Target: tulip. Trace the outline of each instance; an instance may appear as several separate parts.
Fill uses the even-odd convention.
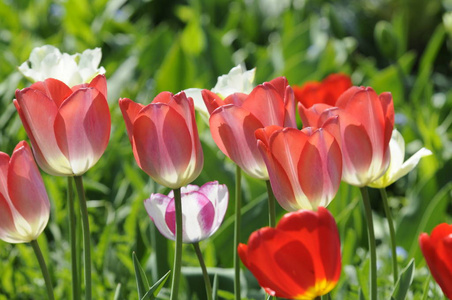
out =
[[[352,86],[352,82],[349,76],[341,73],[332,74],[325,78],[322,82],[312,81],[305,83],[301,87],[297,86],[293,86],[294,93],[295,97],[304,107],[308,108],[318,103],[324,103],[333,106],[336,102],[340,95]]]
[[[433,153],[424,147],[419,150],[412,156],[404,162],[405,150],[405,143],[402,135],[394,128],[391,139],[389,144],[390,156],[391,157],[389,166],[385,174],[381,177],[374,181],[369,184],[370,187],[377,188],[384,188],[390,185],[405,175],[416,167],[422,157],[431,155]]]
[[[52,175],[63,176],[78,176],[83,174],[99,160],[107,146],[110,134],[111,121],[107,99],[106,80],[104,75],[99,75],[88,84],[84,84],[72,87],[72,89],[62,82],[58,80],[50,78],[42,82],[38,82],[23,90],[16,90],[16,97],[14,103],[27,133],[30,139],[37,163],[44,171]]]
[[[338,143],[332,135],[322,128],[314,130],[310,127],[299,130],[292,128],[283,128],[276,126],[271,126],[256,131],[256,136],[258,140],[258,147],[265,161],[270,177],[271,186],[277,200],[284,209],[291,211],[302,209],[315,209],[319,206],[327,206],[333,199],[340,185],[342,169],[342,161],[340,148]],[[337,126],[337,117],[333,117],[327,122],[326,127]]]
[[[22,74],[33,82],[43,81],[48,78],[52,78],[60,80],[70,87],[80,84],[89,82],[95,77],[100,74],[104,74],[106,70],[102,67],[98,68],[102,54],[100,48],[88,49],[83,52],[72,55],[65,53],[61,53],[59,49],[50,45],[45,45],[33,49],[28,60],[21,65],[18,69]]]
[[[394,124],[394,108],[391,94],[385,92],[378,96],[371,87],[352,87],[340,96],[334,107],[323,103],[316,104],[308,109],[299,103],[299,110],[304,126],[322,127],[323,122],[333,115],[339,115],[340,132],[333,133],[340,142],[343,160],[343,169],[342,180],[352,185],[363,187],[376,180],[384,174],[389,166],[390,158],[389,144]]]
[[[450,299],[452,299],[452,225],[443,223],[436,226],[433,230],[430,236],[426,233],[422,233],[419,238],[420,247],[433,277],[439,285],[446,296]]]
[[[15,147],[11,159],[6,153],[0,152],[0,239],[9,243],[21,243],[30,242],[36,240],[48,223],[50,211],[50,205],[43,181],[40,173],[33,158],[33,155],[29,146],[24,140]]]
[[[237,93],[241,93],[248,94],[252,91],[253,87],[253,83],[255,75],[255,68],[248,70],[241,65],[237,65],[230,70],[229,73],[218,77],[215,87],[210,90],[216,94],[223,99],[232,94]],[[193,98],[195,109],[208,119],[209,114],[204,103],[202,95],[202,89],[196,88],[191,88],[185,90],[186,95]]]
[[[340,241],[337,227],[333,216],[324,207],[319,207],[318,211],[302,210],[284,215],[275,228],[267,227],[260,229],[251,234],[247,245],[241,243],[238,248],[239,255],[243,263],[257,279],[260,286],[270,295],[290,299],[312,299],[325,294],[332,290],[338,282],[341,271],[341,264]]]
[[[158,183],[173,189],[179,188],[186,185],[196,179],[203,167],[203,154],[195,120],[193,100],[186,97],[184,92],[174,95],[168,92],[162,92],[147,106],[138,103],[126,98],[118,100],[123,115],[135,158],[140,168],[150,176]]]
[[[209,237],[214,234],[221,224],[226,213],[228,202],[228,190],[226,185],[216,182],[209,182],[200,187],[194,185],[190,185],[181,188],[181,196],[183,221],[182,223],[183,237],[182,239],[184,243],[196,243]],[[150,217],[154,222],[159,231],[168,239],[175,240],[175,233],[176,223],[174,194],[172,190],[168,196],[161,194],[151,194],[151,197],[144,201],[145,207]]]
[[[257,147],[256,139],[254,133],[257,129],[272,125],[291,127],[296,127],[295,110],[295,102],[292,90],[284,77],[279,77],[270,82],[257,86],[249,95],[237,93],[229,96],[224,99],[208,90],[203,90],[203,97],[208,110],[211,116],[209,120],[211,133],[215,142],[222,152],[231,159],[242,169],[251,176],[260,179],[268,180],[268,173],[264,162]]]

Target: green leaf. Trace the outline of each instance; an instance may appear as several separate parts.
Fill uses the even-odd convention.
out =
[[[139,262],[135,252],[134,251],[132,255],[133,257],[133,262],[135,273],[136,280],[139,299],[143,299],[146,293],[150,288],[146,275]]]
[[[413,260],[412,258],[407,267],[403,269],[397,282],[394,289],[392,296],[395,300],[404,300],[406,297],[406,295],[411,284],[413,280],[415,267],[414,258]]]
[[[217,295],[218,291],[218,275],[219,274],[215,273],[213,282],[212,293],[212,298],[213,300],[217,300],[218,299]]]
[[[145,300],[149,299],[153,300],[158,294],[163,286],[166,282],[168,278],[171,271],[169,271],[153,285],[140,300]]]
[[[118,283],[118,284],[115,291],[114,300],[118,300],[121,298],[119,298],[121,293],[121,289],[122,287],[121,283]]]

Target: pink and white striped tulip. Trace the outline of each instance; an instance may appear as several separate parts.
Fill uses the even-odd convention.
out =
[[[119,103],[124,119],[135,158],[139,167],[161,185],[174,189],[187,185],[197,178],[203,168],[203,154],[195,120],[193,100],[181,92],[175,95],[168,92],[162,92],[147,106],[135,102],[126,98],[119,99]]]
[[[21,141],[15,148],[10,158],[6,153],[0,152],[0,239],[9,243],[22,243],[29,242],[38,238],[48,223],[50,211],[50,205],[42,178],[34,159],[29,145],[25,141]]]
[[[259,85],[253,89],[249,95],[238,93],[233,94],[223,99],[216,94],[208,90],[203,90],[202,95],[210,115],[209,123],[212,136],[219,149],[249,175],[255,178],[266,180],[268,179],[268,174],[267,169],[257,147],[257,142],[254,133],[257,129],[273,125],[288,127],[296,127],[296,123],[295,112],[296,112],[294,94],[285,77],[279,77],[269,82]]]
[[[215,182],[209,182],[200,187],[194,185],[190,185],[181,188],[181,198],[183,221],[182,220],[183,243],[195,243],[205,239],[214,234],[221,224],[224,218],[227,208],[229,196],[227,186],[214,181]],[[162,235],[171,240],[175,240],[176,222],[175,204],[173,191],[171,191],[168,196],[161,194],[151,194],[151,197],[144,201],[145,207],[149,215]]]
[[[336,194],[340,184],[342,169],[342,161],[339,143],[328,131],[322,128],[316,129],[309,127],[300,130],[293,128],[284,128],[277,126],[271,126],[255,131],[259,149],[267,166],[270,177],[270,183],[276,199],[285,210],[292,211],[303,209],[315,209],[319,206],[327,206],[332,200]],[[337,127],[337,117],[333,117],[324,125],[328,127]]]
[[[16,97],[14,103],[30,140],[37,163],[48,174],[60,176],[78,176],[83,174],[93,166],[100,158],[106,149],[110,135],[111,122],[109,109],[107,101],[107,89],[105,75],[98,75],[88,84],[81,84],[71,88],[61,81],[51,78],[35,83],[29,87],[21,90],[16,90]]]

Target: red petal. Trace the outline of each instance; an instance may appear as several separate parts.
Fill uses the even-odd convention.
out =
[[[282,97],[274,87],[271,84],[265,83],[262,85],[260,85],[253,89],[244,103],[243,102],[242,108],[248,111],[256,117],[263,125],[262,127],[266,126],[275,125],[284,125],[285,109],[284,101]]]
[[[123,98],[119,99],[119,106],[121,110],[126,126],[126,128],[130,142],[132,143],[133,122],[134,122],[137,116],[140,111],[144,106],[144,105],[137,103],[136,103],[131,100],[127,98]]]
[[[41,82],[37,82],[30,86],[30,89],[38,90],[45,94],[49,99],[52,99],[57,107],[60,107],[64,100],[72,94],[71,88],[61,81],[53,78],[49,78]]]

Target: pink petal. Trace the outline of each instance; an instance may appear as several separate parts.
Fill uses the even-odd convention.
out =
[[[140,113],[134,123],[133,132],[133,137],[136,147],[134,154],[137,161],[146,173],[159,183],[170,188],[178,188],[190,182],[194,179],[192,174],[186,174],[189,166],[192,162],[192,153],[194,150],[191,137],[185,119],[178,113],[166,104],[158,103],[145,107]]]
[[[225,104],[220,96],[219,96],[215,93],[214,93],[209,90],[202,90],[202,92],[201,92],[204,102],[209,113],[210,114],[217,108]]]
[[[162,194],[151,194],[151,197],[145,200],[144,201],[145,208],[150,218],[151,218],[155,225],[162,235],[171,240],[175,240],[174,234],[168,227],[165,219],[166,215],[166,211],[169,204],[173,199],[169,197]]]
[[[127,133],[130,141],[133,147],[132,141],[133,123],[141,109],[145,106],[144,105],[137,103],[136,103],[131,100],[127,98],[123,98],[119,99],[119,106],[121,110],[126,126]]]
[[[60,107],[64,100],[72,94],[71,88],[61,81],[53,78],[49,78],[44,81],[37,82],[30,86],[30,89],[38,90],[45,94],[49,99],[52,99],[57,107]]]
[[[284,123],[285,108],[282,96],[278,92],[271,84],[265,83],[262,85],[260,85],[253,89],[242,106],[243,109],[250,112],[252,114],[262,123],[263,127],[271,125],[283,125]]]
[[[111,122],[108,104],[104,96],[95,89],[90,88],[80,89],[72,94],[62,105],[56,118],[54,128],[57,139],[58,145],[63,153],[69,160],[74,175],[80,175],[84,173],[96,163],[102,155],[107,146],[110,134]]]
[[[11,158],[8,176],[8,193],[15,208],[20,214],[29,224],[36,239],[43,230],[48,222],[50,210],[50,205],[41,175],[34,161],[31,150],[26,142],[22,142],[17,145]]]
[[[59,148],[54,132],[54,125],[56,116],[58,113],[58,109],[53,100],[50,99],[40,91],[28,88],[20,91],[16,91],[16,95],[17,99],[14,103],[18,111],[25,129],[31,141],[37,161],[41,167],[48,173],[54,175],[68,175],[73,174],[68,160]]]
[[[91,87],[97,89],[104,97],[106,101],[107,99],[107,83],[105,75],[101,74],[99,75],[98,75],[94,78],[91,81],[88,85],[88,87]]]
[[[254,133],[257,129],[263,127],[262,123],[255,117],[247,111],[239,107],[231,105],[228,105],[217,108],[212,114],[209,121],[211,133],[214,141],[222,152],[231,159],[246,172],[253,177],[267,180],[268,176],[264,162],[257,148],[257,142]]]

